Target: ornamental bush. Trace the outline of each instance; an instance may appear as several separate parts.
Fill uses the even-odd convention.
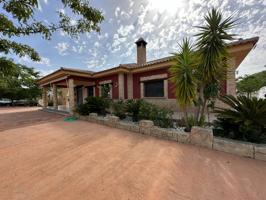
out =
[[[127,100],[126,103],[126,109],[129,116],[131,116],[133,121],[136,122],[139,120],[139,112],[141,104],[143,104],[144,101],[143,100],[139,100],[129,99],[131,100]]]
[[[120,100],[116,102],[111,103],[113,104],[112,105],[114,115],[115,115],[121,119],[122,119],[126,118],[127,106],[125,102],[121,100]]]
[[[144,119],[153,121],[155,125],[164,128],[168,128],[173,126],[172,114],[174,114],[170,110],[165,108],[161,108],[153,104],[143,101],[140,106],[139,111],[139,117],[138,115],[139,120]]]
[[[78,113],[82,115],[88,115],[90,113],[96,113],[100,115],[105,115],[107,111],[107,110],[110,106],[110,100],[107,99],[102,97],[88,97],[84,100],[86,100],[86,102],[78,107],[77,110]]]
[[[77,107],[76,111],[81,115],[89,115],[90,112],[88,104],[84,103],[86,104],[82,104]]]
[[[214,123],[214,134],[220,136],[246,141],[258,143],[266,143],[266,99],[258,99],[255,97],[249,98],[245,96],[240,96],[236,98],[230,95],[222,97],[221,101],[226,104],[229,108],[216,108],[215,111],[218,115],[217,114],[217,119]]]

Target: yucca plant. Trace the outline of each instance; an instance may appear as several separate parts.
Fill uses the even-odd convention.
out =
[[[215,127],[221,130],[225,136],[246,141],[261,143],[261,142],[265,142],[266,136],[266,99],[259,99],[255,97],[251,98],[244,96],[235,97],[230,95],[228,95],[221,98],[221,101],[226,104],[230,108],[218,108],[216,107],[214,111],[218,114],[215,123]]]
[[[206,86],[210,84],[218,82],[220,80],[224,79],[226,70],[226,65],[228,57],[226,42],[234,39],[234,34],[230,34],[229,31],[235,26],[236,22],[231,15],[227,18],[223,19],[222,13],[218,10],[213,8],[204,18],[206,23],[202,26],[196,26],[199,28],[199,32],[200,33],[196,34],[197,40],[196,46],[198,54],[200,58],[199,71],[199,80],[201,80],[200,87],[199,101],[202,102],[201,109],[199,106],[198,116],[203,117],[208,99],[204,95],[204,91]]]
[[[192,46],[189,41],[188,39],[184,39],[182,44],[179,44],[180,50],[178,53],[174,54],[174,59],[175,63],[170,69],[171,77],[171,81],[173,81],[175,88],[176,97],[178,105],[184,110],[186,123],[187,123],[188,120],[187,107],[191,105],[195,99],[196,98],[197,80],[195,76],[196,66],[197,68],[198,64],[197,56],[193,50]]]

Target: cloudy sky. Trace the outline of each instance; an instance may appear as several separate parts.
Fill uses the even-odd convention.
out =
[[[148,42],[147,51],[147,56],[148,60],[160,58],[177,51],[178,43],[185,37],[192,37],[197,31],[194,26],[203,24],[203,15],[213,6],[220,9],[226,17],[232,14],[239,19],[238,26],[232,31],[237,34],[237,38],[247,38],[257,36],[261,37],[256,48],[251,52],[238,69],[238,76],[245,74],[250,74],[266,69],[266,0],[91,0],[91,4],[95,7],[100,9],[104,14],[105,20],[101,25],[101,33],[91,33],[80,35],[78,39],[71,38],[62,32],[55,33],[50,41],[43,40],[40,36],[26,37],[19,39],[18,41],[28,44],[35,48],[41,55],[42,61],[38,63],[34,63],[26,57],[22,58],[14,58],[19,62],[34,67],[43,74],[49,73],[63,66],[97,71],[117,66],[121,63],[130,63],[136,61],[136,48],[134,43],[139,37],[143,37]],[[60,1],[44,0],[39,0],[40,7],[37,13],[37,18],[49,21],[56,19],[56,11],[64,9]]]

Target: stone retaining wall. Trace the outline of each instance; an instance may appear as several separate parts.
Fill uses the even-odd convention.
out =
[[[213,136],[213,133],[211,129],[204,128],[200,127],[192,127],[191,133],[188,133],[178,129],[168,129],[162,128],[155,126],[153,122],[148,120],[142,120],[138,123],[122,121],[116,116],[111,116],[103,117],[99,116],[95,113],[90,113],[90,116],[76,116],[83,120],[93,122],[101,124],[142,134],[160,138],[186,144],[191,144],[207,148],[225,152],[245,157],[266,161],[266,145],[262,145],[233,140]]]

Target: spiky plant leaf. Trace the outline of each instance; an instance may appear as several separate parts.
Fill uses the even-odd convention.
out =
[[[200,32],[196,36],[198,37],[196,45],[201,59],[200,66],[203,81],[208,83],[214,80],[221,80],[221,73],[225,71],[226,63],[226,59],[228,56],[226,45],[226,41],[233,40],[235,35],[228,33],[234,26],[236,21],[231,16],[223,20],[221,12],[213,8],[205,17],[206,24],[203,26],[198,26]]]
[[[182,44],[179,44],[180,50],[178,53],[174,54],[174,60],[175,64],[170,68],[171,78],[175,86],[175,90],[177,102],[181,107],[183,107],[191,105],[195,99],[196,95],[196,87],[197,87],[195,75],[195,71],[198,64],[198,61],[197,56],[190,43],[188,39],[184,39]]]

